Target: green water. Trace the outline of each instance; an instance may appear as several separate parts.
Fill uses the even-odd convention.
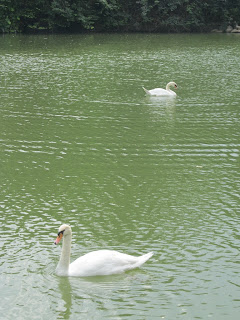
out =
[[[223,34],[197,35],[160,35],[136,34],[129,35],[78,35],[4,36],[0,38],[0,164],[0,186],[1,264],[0,283],[1,319],[124,319],[133,320],[174,319],[238,319],[240,310],[239,249],[239,204],[239,119],[240,97],[239,83],[240,51],[240,36]],[[106,248],[137,255],[153,251],[155,255],[141,268],[121,275],[86,278],[60,278],[54,273],[62,249],[53,245],[59,225],[69,223],[73,228],[72,260],[90,251]],[[177,98],[173,100],[146,97],[142,88],[164,87],[169,80],[178,83]]]

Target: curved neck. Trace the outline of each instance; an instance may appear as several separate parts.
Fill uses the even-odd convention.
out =
[[[166,86],[166,90],[169,91],[173,91],[170,89],[171,83],[168,83]]]
[[[61,254],[59,262],[56,269],[57,274],[60,275],[64,276],[68,275],[68,271],[70,262],[71,242],[71,234],[67,234],[69,235],[63,236],[63,242]]]

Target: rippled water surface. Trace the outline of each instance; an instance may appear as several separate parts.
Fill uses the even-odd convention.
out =
[[[240,36],[222,34],[212,35],[100,35],[77,35],[5,36],[0,38],[0,145],[0,214],[1,236],[0,281],[1,319],[38,319],[143,319],[238,319],[240,310],[239,199],[239,120],[240,98],[239,82],[240,56]],[[54,274],[62,246],[54,247],[57,230],[62,223],[71,223],[73,231],[72,259],[90,251],[104,248],[117,250],[135,255],[153,251],[154,255],[142,268],[121,275],[86,278],[60,278]],[[164,87],[168,81],[178,82],[177,99],[146,98],[142,88]]]

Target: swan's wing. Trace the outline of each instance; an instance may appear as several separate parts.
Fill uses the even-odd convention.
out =
[[[149,90],[149,94],[155,96],[176,96],[176,93],[175,92],[171,90],[167,90],[160,88],[154,88],[156,89]]]
[[[107,275],[112,274],[121,273],[125,271],[133,269],[140,266],[152,256],[152,252],[145,255],[138,257],[133,256],[121,253],[116,251],[110,250],[100,250],[98,251],[91,252],[79,258],[72,263],[70,265],[69,271],[70,275],[80,276],[84,276]]]
[[[168,92],[168,91],[164,89],[160,88],[156,88],[154,89],[148,90],[143,87],[142,87],[146,94],[151,95],[164,95],[166,94],[167,96]]]
[[[169,95],[169,92],[167,90],[160,88],[154,88],[156,89],[149,90],[149,93],[152,95]]]

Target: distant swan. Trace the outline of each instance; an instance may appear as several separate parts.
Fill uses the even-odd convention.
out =
[[[56,241],[53,243],[58,244],[63,237],[63,243],[61,255],[59,262],[56,269],[56,273],[61,276],[80,276],[84,277],[88,276],[107,275],[122,273],[129,270],[139,267],[149,259],[153,254],[152,252],[137,257],[121,253],[117,251],[111,250],[100,250],[91,252],[84,255],[80,257],[70,264],[70,253],[72,233],[70,225],[63,224],[59,229],[58,235]]]
[[[166,85],[166,89],[159,88],[151,89],[153,90],[148,90],[143,87],[143,88],[146,93],[146,94],[154,96],[176,96],[176,93],[169,88],[171,87],[175,87],[173,88],[177,89],[177,84],[174,82],[170,82]]]

